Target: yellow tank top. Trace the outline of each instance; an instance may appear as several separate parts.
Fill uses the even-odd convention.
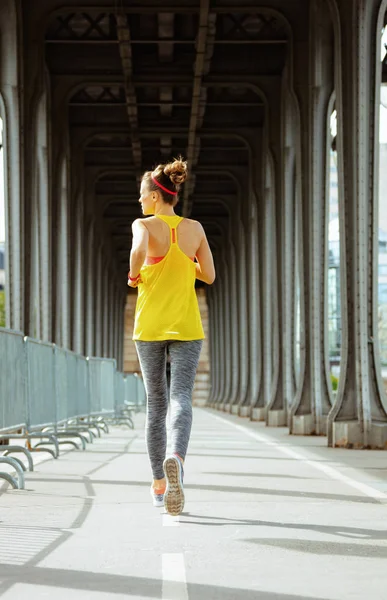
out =
[[[177,227],[184,218],[177,216],[155,215],[169,225],[171,238],[170,248],[165,256],[160,262],[142,267],[141,272],[142,283],[138,285],[138,295],[136,307],[133,340],[150,341],[177,340],[185,341],[205,339],[195,288],[196,272],[195,263],[181,250],[177,242]]]

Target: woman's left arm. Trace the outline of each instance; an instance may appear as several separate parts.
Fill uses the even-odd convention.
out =
[[[149,238],[149,234],[148,230],[140,218],[133,222],[132,227],[133,238],[132,247],[130,255],[130,273],[128,274],[133,280],[137,278],[144,263],[146,258]]]

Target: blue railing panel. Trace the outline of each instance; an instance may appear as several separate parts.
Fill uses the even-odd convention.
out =
[[[50,425],[56,422],[56,407],[55,388],[54,345],[26,337],[25,342],[27,361],[27,387],[28,411],[27,428],[35,428]]]
[[[27,407],[26,390],[27,367],[24,338],[22,333],[0,328],[0,431],[11,430],[25,426],[27,421]]]

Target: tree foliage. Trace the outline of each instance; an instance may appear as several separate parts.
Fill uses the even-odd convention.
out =
[[[4,291],[0,291],[0,327],[5,327],[5,293]]]

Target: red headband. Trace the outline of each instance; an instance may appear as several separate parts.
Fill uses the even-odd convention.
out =
[[[152,180],[154,184],[155,184],[160,188],[167,193],[172,195],[175,196],[177,195],[177,192],[172,191],[168,189],[161,184],[153,177],[151,177]]]

